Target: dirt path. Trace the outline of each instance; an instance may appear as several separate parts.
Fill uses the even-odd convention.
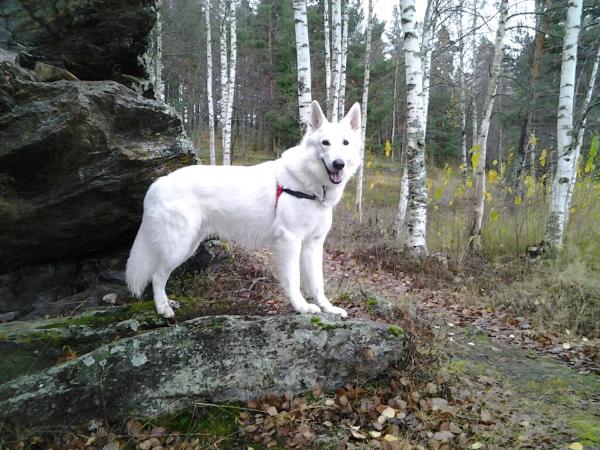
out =
[[[486,314],[472,317],[468,314],[461,314],[463,307],[455,301],[456,293],[452,291],[431,291],[415,288],[410,276],[400,277],[384,272],[366,269],[351,259],[329,255],[326,262],[326,272],[330,275],[328,287],[340,297],[348,296],[347,292],[355,292],[349,297],[360,298],[359,292],[375,292],[395,304],[412,320],[430,324],[435,332],[440,351],[449,355],[444,368],[464,385],[464,392],[458,395],[477,396],[483,412],[480,421],[488,427],[482,427],[480,441],[488,448],[567,448],[577,441],[586,449],[600,449],[600,376],[585,370],[572,368],[562,360],[541,354],[547,350],[526,345],[528,340],[520,340],[513,333],[524,332],[527,337],[536,334],[529,324],[513,329],[499,327],[500,319]]]

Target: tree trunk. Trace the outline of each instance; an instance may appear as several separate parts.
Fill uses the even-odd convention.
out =
[[[582,115],[577,133],[577,140],[575,144],[575,148],[572,161],[573,165],[572,175],[570,179],[567,197],[567,205],[566,210],[570,211],[572,202],[572,198],[577,176],[577,162],[581,153],[581,149],[585,132],[587,119],[587,112],[593,93],[600,62],[600,42],[593,65],[589,80],[588,87],[584,101],[580,108]],[[567,226],[569,218],[567,216],[565,227]]]
[[[427,182],[425,160],[424,128],[422,121],[423,97],[422,93],[423,75],[421,65],[418,31],[416,25],[416,19],[415,0],[401,0],[406,78],[407,112],[407,145],[408,201],[407,216],[408,236],[405,243],[409,252],[416,256],[427,255],[426,235],[427,213]]]
[[[392,123],[391,138],[391,145],[392,149],[391,154],[391,159],[394,160],[395,148],[396,122],[397,108],[397,92],[398,74],[400,62],[400,51],[398,50],[395,60],[394,84],[393,97]]]
[[[312,95],[311,94],[311,71],[310,56],[306,4],[306,0],[293,0],[295,30],[296,42],[297,62],[298,96],[299,116],[303,133],[307,130],[310,123]]]
[[[224,143],[223,165],[231,165],[231,142],[233,118],[233,105],[235,94],[235,89],[237,57],[237,32],[236,27],[237,23],[236,16],[236,7],[237,5],[235,0],[230,0],[229,20],[230,26],[230,51],[228,67],[229,67],[228,82],[227,106],[226,121],[224,129],[225,138]]]
[[[552,185],[550,198],[549,213],[546,226],[546,243],[552,250],[560,250],[564,240],[565,225],[568,220],[568,194],[570,182],[574,175],[576,161],[574,160],[575,154],[573,130],[574,90],[575,84],[578,39],[580,28],[582,8],[582,0],[571,0],[568,5],[563,46],[559,101],[557,123],[557,147],[558,155],[556,171]]]
[[[227,0],[220,0],[219,10],[220,28],[220,73],[221,87],[220,114],[221,136],[223,159],[223,165],[229,165],[229,149],[226,143],[226,137],[228,101],[227,101],[229,90],[228,82],[229,78],[228,63],[228,47],[227,43],[228,23],[228,17]],[[227,164],[226,161],[226,154],[227,156]]]
[[[362,202],[364,167],[364,161],[365,145],[367,121],[367,116],[368,96],[370,77],[371,51],[372,12],[372,0],[368,0],[368,17],[366,27],[366,45],[362,103],[361,135],[360,164],[357,176],[356,201],[356,206],[359,220],[362,224],[363,217]]]
[[[428,112],[429,96],[430,89],[431,59],[433,48],[434,32],[437,15],[435,12],[435,8],[437,0],[429,0],[427,6],[423,26],[423,32],[421,45],[422,53],[421,57],[423,62],[421,64],[423,73],[422,96],[422,116],[423,138],[426,141],[426,136]]]
[[[343,26],[341,50],[342,56],[341,70],[340,79],[338,117],[344,117],[345,113],[345,102],[346,80],[347,47],[348,41],[348,3],[344,7],[344,11],[342,21]]]
[[[459,44],[459,66],[458,70],[459,86],[459,105],[461,117],[461,169],[463,185],[466,186],[468,174],[467,147],[467,139],[466,106],[465,92],[464,73],[464,52],[463,21],[463,9],[464,5],[463,0],[460,0],[459,9],[459,30],[458,34],[460,39]]]
[[[341,47],[342,38],[341,19],[341,0],[333,0],[333,44],[333,55],[334,63],[332,69],[332,75],[330,91],[330,104],[328,108],[329,119],[333,122],[337,122],[338,118],[339,102],[339,91],[342,60]]]
[[[326,97],[327,101],[326,102],[326,113],[329,118],[330,116],[330,109],[331,87],[332,80],[331,67],[332,63],[331,54],[330,29],[329,4],[330,0],[323,0],[324,10],[324,33],[325,55],[325,75]]]
[[[518,157],[516,163],[516,171],[514,181],[514,185],[519,191],[523,172],[531,162],[531,158],[528,154],[530,136],[531,136],[537,97],[537,88],[542,66],[542,60],[544,49],[545,37],[550,24],[551,16],[545,12],[550,8],[552,0],[545,0],[543,6],[541,0],[536,0],[536,7],[538,14],[536,24],[537,31],[535,35],[534,48],[529,82],[527,86],[527,108],[525,118],[521,130],[518,147]]]
[[[209,156],[211,165],[216,165],[215,137],[215,130],[214,111],[213,98],[212,75],[213,68],[212,61],[212,42],[211,33],[210,10],[210,0],[205,0],[205,16],[207,35],[207,44],[206,48],[207,58],[207,92],[208,114],[209,140]]]
[[[484,104],[484,113],[478,136],[476,147],[473,149],[475,154],[478,154],[478,158],[473,158],[478,162],[474,167],[475,183],[473,211],[473,218],[470,231],[470,243],[476,247],[481,247],[481,231],[485,207],[485,200],[486,186],[485,182],[487,149],[487,141],[490,124],[501,68],[502,59],[504,51],[504,42],[506,21],[508,16],[508,0],[502,0],[500,8],[501,9],[494,50],[494,54],[489,81]]]
[[[157,5],[156,37],[156,51],[154,71],[154,86],[155,98],[159,101],[164,101],[164,96],[162,88],[162,15],[163,4],[160,0]]]
[[[478,21],[477,0],[473,0],[473,11],[471,31],[472,35],[471,37],[472,43],[472,57],[471,64],[472,72],[471,89],[472,93],[471,108],[472,142],[472,147],[476,146],[478,131],[478,113],[477,102],[476,75],[477,35],[477,25]]]

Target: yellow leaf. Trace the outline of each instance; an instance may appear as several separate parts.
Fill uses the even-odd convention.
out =
[[[491,169],[488,173],[488,181],[492,184],[493,184],[497,182],[499,178],[499,174],[498,173],[495,169]]]
[[[372,161],[370,160],[368,161],[367,162],[367,168],[370,168],[372,164]]]
[[[434,195],[434,200],[439,201],[443,194],[443,191],[441,187],[439,187],[435,190]]]
[[[493,209],[490,212],[490,218],[492,221],[493,222],[497,222],[499,218],[499,215],[497,211]]]
[[[528,140],[529,145],[537,145],[538,139],[537,141],[537,136],[536,138],[535,133],[532,132],[529,138],[529,142]]]
[[[466,184],[467,188],[471,189],[473,186],[473,180],[470,178],[468,178]]]
[[[486,191],[485,194],[485,199],[487,202],[491,202],[492,198],[492,194],[488,191]]]
[[[541,152],[540,154],[539,161],[541,167],[545,167],[548,153],[548,151],[545,147]]]
[[[473,170],[476,171],[478,167],[480,155],[480,152],[478,151],[474,151],[472,154],[471,159]]]
[[[386,140],[385,145],[385,154],[387,158],[390,158],[392,149],[391,144],[388,140]]]
[[[493,160],[492,163],[493,166],[497,166],[498,164],[498,160]]]
[[[374,181],[373,183],[372,181],[369,185],[369,189],[373,189],[373,188],[375,185]]]
[[[521,205],[522,203],[522,198],[519,196],[515,196],[514,200],[514,204],[517,205]]]
[[[575,443],[570,444],[568,448],[571,450],[583,450],[583,446],[582,444],[578,442],[573,442]]]

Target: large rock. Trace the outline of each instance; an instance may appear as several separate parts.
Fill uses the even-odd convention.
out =
[[[41,61],[66,68],[80,79],[89,80],[115,80],[126,84],[133,78],[145,78],[146,72],[141,58],[148,45],[148,36],[156,20],[155,0],[1,0],[0,5],[0,47],[5,47],[19,53],[21,63],[31,69],[36,61]]]
[[[155,178],[194,161],[193,149],[189,141],[183,137],[181,120],[162,103],[146,99],[124,86],[114,82],[61,81],[49,83],[31,81],[23,71],[6,62],[0,64],[0,211],[0,273],[27,264],[105,254],[113,250],[126,248],[131,244],[140,220],[144,193]]]
[[[110,343],[68,362],[0,385],[0,418],[7,425],[17,427],[66,425],[108,415],[113,420],[131,416],[144,417],[167,414],[190,408],[200,399],[217,402],[242,401],[268,394],[298,393],[308,390],[317,382],[329,390],[342,385],[350,374],[366,381],[380,374],[401,358],[403,345],[402,334],[385,326],[365,319],[341,320],[303,315],[262,317],[212,316],[194,319],[172,327],[159,329]]]

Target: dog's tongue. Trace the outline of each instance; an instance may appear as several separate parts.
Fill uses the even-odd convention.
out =
[[[339,172],[331,172],[330,174],[330,178],[333,183],[339,183],[342,181],[342,177],[341,172],[337,171]]]

